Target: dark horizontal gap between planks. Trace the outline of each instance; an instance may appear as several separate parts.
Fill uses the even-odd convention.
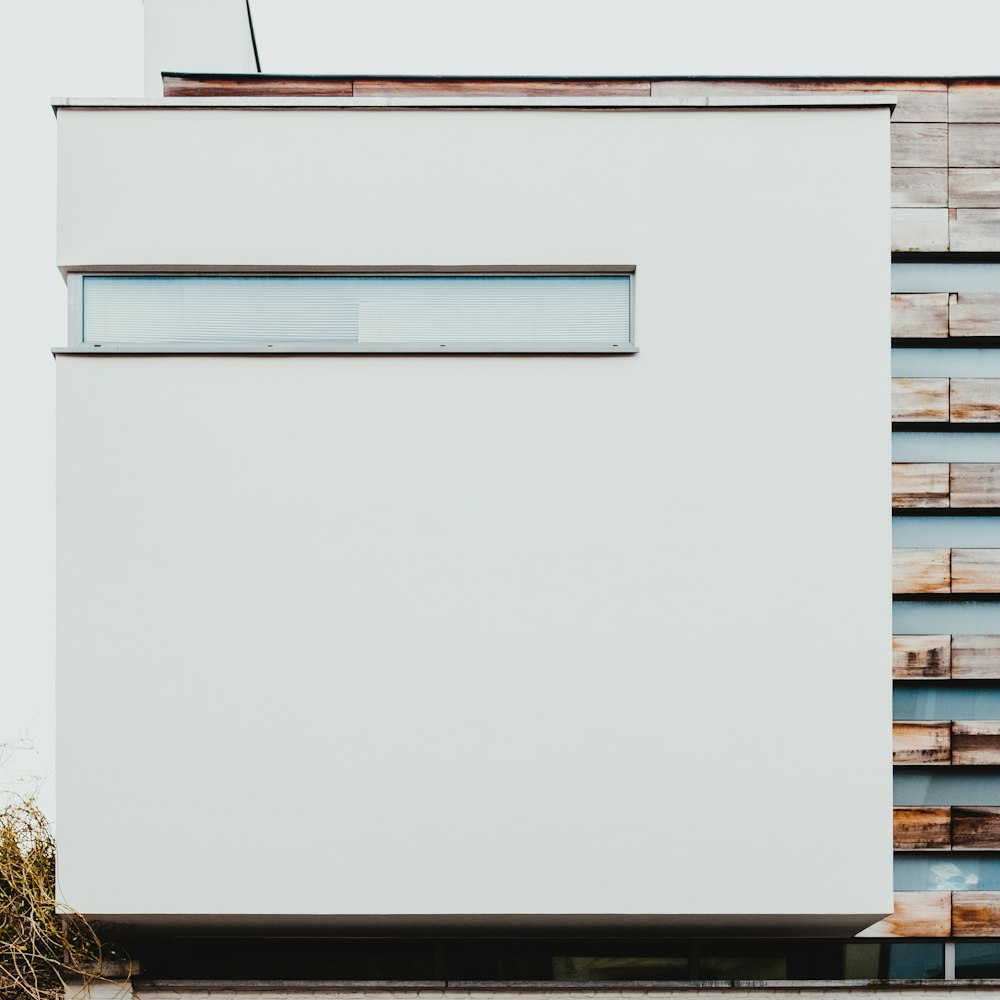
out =
[[[918,507],[892,508],[892,517],[927,517],[948,516],[971,517],[1000,517],[1000,506],[995,507],[977,508],[943,507],[930,507],[922,508]],[[948,464],[946,463],[927,463],[931,464]],[[969,546],[951,546],[960,548]],[[970,546],[973,547],[987,547],[985,546]],[[894,463],[898,464],[910,464],[908,463]]]
[[[1000,263],[1000,252],[995,251],[967,252],[938,251],[927,252],[896,251],[891,254],[892,263]],[[897,294],[908,294],[903,292],[897,292],[894,288],[893,292]],[[990,168],[963,168],[967,169],[992,169]],[[942,167],[937,169],[946,169]]]
[[[995,336],[932,338],[891,338],[891,344],[893,348],[953,349],[971,349],[994,348],[1000,347],[1000,335]],[[922,294],[920,293],[893,293],[897,294]],[[947,376],[925,376],[929,377],[949,377]],[[952,376],[958,378],[971,376]]]
[[[1000,593],[994,592],[962,592],[960,593],[927,593],[911,594],[893,593],[892,598],[893,602],[903,602],[920,601],[940,603],[977,602],[1000,602]],[[961,548],[959,545],[951,548]]]
[[[935,421],[919,422],[893,421],[892,426],[892,432],[926,432],[959,433],[971,432],[984,433],[1000,433],[1000,422],[986,422],[964,423],[949,421]],[[954,376],[954,378],[966,378],[966,376]],[[922,464],[920,463],[899,463],[903,464]],[[943,379],[949,376],[938,376]]]

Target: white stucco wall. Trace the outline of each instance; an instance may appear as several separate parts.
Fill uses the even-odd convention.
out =
[[[59,829],[61,889],[72,906],[91,914],[639,914],[848,916],[861,923],[891,909],[889,690],[888,117],[886,110],[622,113],[565,111],[64,111],[60,112],[59,261],[62,266],[635,265],[638,355],[634,357],[59,357]]]

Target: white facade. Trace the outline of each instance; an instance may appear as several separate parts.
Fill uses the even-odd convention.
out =
[[[891,910],[890,773],[888,430],[888,108],[881,106],[781,109],[498,107],[225,106],[60,107],[59,264],[66,271],[635,268],[636,356],[59,356],[59,820],[61,890],[77,909],[92,915],[651,917],[705,928],[769,924],[850,933]]]

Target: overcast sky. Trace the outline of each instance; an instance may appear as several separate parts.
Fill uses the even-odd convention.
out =
[[[688,0],[684,2],[554,0],[251,0],[261,61],[265,72],[447,74],[524,74],[1000,75],[1000,2],[982,0],[841,0],[837,3],[802,0]],[[3,361],[0,365],[0,415],[3,429],[0,543],[3,618],[0,630],[0,743],[30,739],[35,749],[15,753],[0,781],[37,774],[50,812],[53,792],[54,528],[54,367],[48,348],[65,340],[65,288],[54,266],[55,121],[48,106],[50,96],[136,96],[142,91],[142,0],[24,0],[2,6],[3,190],[2,242]],[[95,762],[95,794],[116,794],[113,762]]]

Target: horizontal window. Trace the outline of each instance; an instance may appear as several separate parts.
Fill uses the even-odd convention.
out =
[[[892,520],[892,538],[894,547],[907,548],[938,548],[942,547],[971,548],[1000,548],[1000,516],[990,516],[963,517],[945,514],[941,516],[894,516]]]
[[[955,377],[1000,378],[1000,349],[971,349],[967,348],[943,350],[939,348],[906,348],[892,348],[891,355],[891,373],[893,377]]]
[[[894,462],[1000,462],[1000,435],[993,433],[951,431],[911,432],[902,431],[892,433],[892,458]]]
[[[894,858],[894,890],[899,891],[975,891],[984,890],[995,891],[1000,889],[1000,857],[975,853],[955,852],[946,854],[897,854]]]
[[[940,292],[1000,292],[1000,264],[990,263],[954,263],[950,262],[932,263],[897,262],[892,265],[892,291],[901,293]]]
[[[918,767],[895,768],[893,776],[893,804],[899,806],[933,805],[1000,806],[1000,769],[991,767],[950,768]]]
[[[1000,683],[992,686],[982,684],[970,685],[958,682],[934,683],[921,681],[897,683],[893,691],[893,719],[898,720],[987,720],[1000,719]]]
[[[994,979],[1000,977],[1000,942],[992,941],[990,942],[955,942],[955,952],[956,978]]]
[[[83,275],[76,341],[93,348],[157,346],[182,350],[193,345],[211,345],[219,349],[284,347],[329,350],[495,349],[500,351],[535,350],[627,350],[632,344],[631,275],[576,275],[451,275],[305,276],[265,275]]]
[[[1000,602],[966,601],[955,603],[942,603],[916,600],[912,601],[894,601],[892,609],[893,633],[898,634],[912,635],[919,634],[972,634],[987,635],[1000,634]]]

